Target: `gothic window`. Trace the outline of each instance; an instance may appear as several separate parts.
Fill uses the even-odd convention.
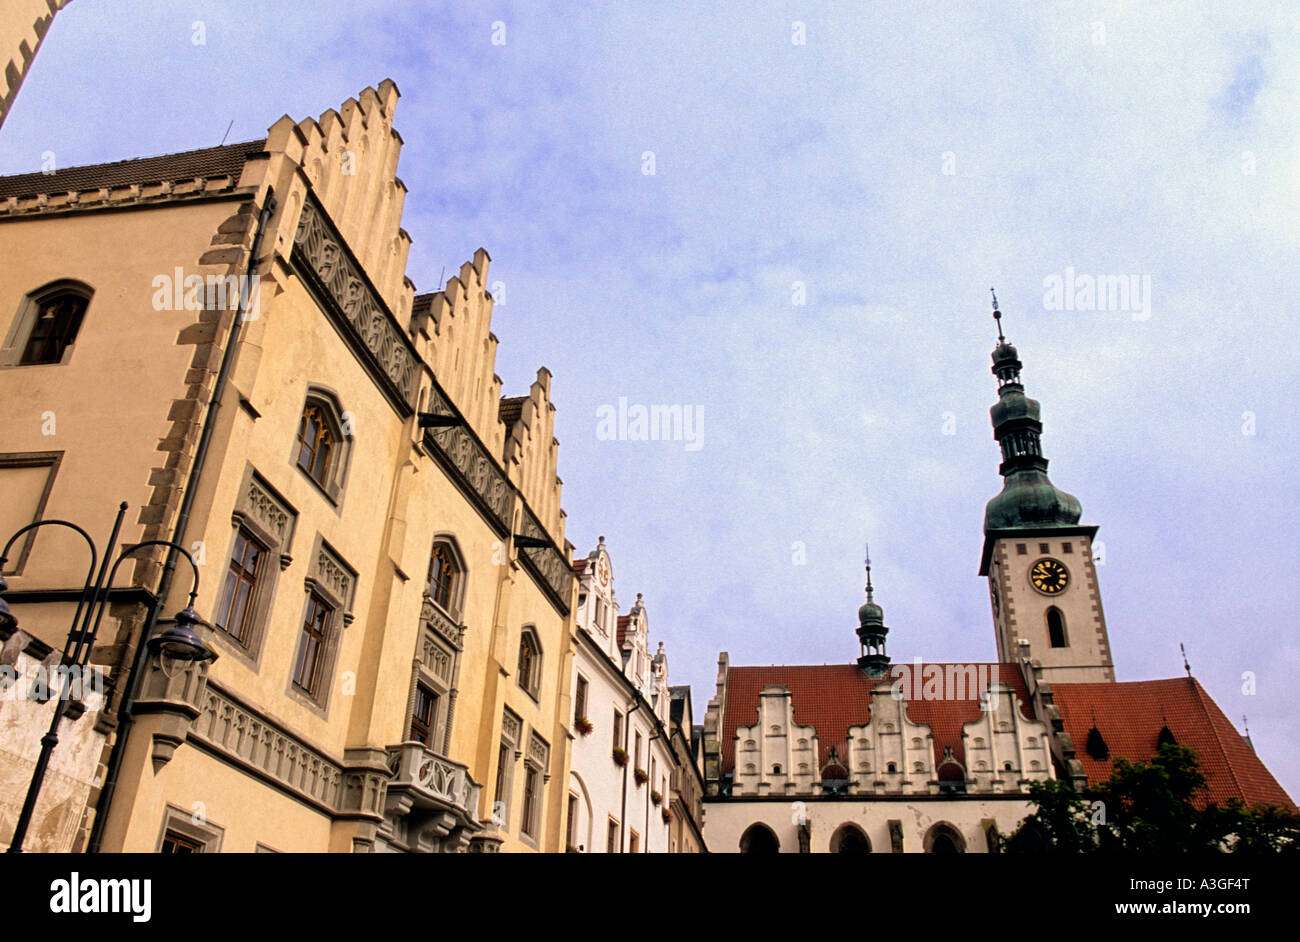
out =
[[[240,528],[237,532],[220,600],[213,621],[216,626],[227,633],[233,640],[247,649],[251,640],[254,617],[254,600],[257,595],[265,557],[265,550],[246,529]]]
[[[293,453],[294,464],[324,491],[331,501],[338,503],[341,498],[351,445],[351,435],[343,412],[334,396],[322,390],[309,390],[298,424]]]
[[[1052,606],[1047,610],[1046,617],[1051,647],[1056,648],[1068,647],[1068,643],[1064,617],[1058,608]]]
[[[464,596],[466,569],[462,561],[462,557],[453,539],[448,536],[438,536],[434,542],[427,575],[426,589],[430,598],[455,620],[460,618]]]
[[[740,852],[748,854],[772,854],[779,853],[779,840],[773,831],[764,824],[755,823],[746,830],[740,839]]]
[[[541,675],[541,647],[532,628],[525,628],[522,634],[519,648],[517,678],[518,685],[534,699],[539,699]]]
[[[924,852],[931,854],[956,854],[965,853],[966,847],[964,838],[956,828],[944,821],[931,826],[923,841]]]
[[[867,854],[871,852],[870,842],[865,833],[857,826],[853,824],[842,824],[831,837],[830,847],[832,853],[851,854]]]
[[[24,298],[0,359],[7,365],[25,365],[58,364],[66,361],[72,350],[93,293],[89,286],[69,280],[55,282],[29,294]]]

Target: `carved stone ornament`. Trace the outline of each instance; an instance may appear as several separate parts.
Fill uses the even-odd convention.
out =
[[[419,364],[407,338],[384,302],[371,287],[325,214],[311,198],[304,202],[294,241],[294,258],[308,269],[326,296],[323,300],[347,332],[350,341],[368,354],[371,364],[409,408],[414,408],[419,374]]]

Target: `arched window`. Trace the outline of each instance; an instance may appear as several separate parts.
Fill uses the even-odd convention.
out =
[[[323,409],[319,404],[309,403],[302,414],[298,431],[298,465],[323,487],[327,480],[327,475],[331,468],[331,460],[335,459],[336,439]]]
[[[832,836],[830,843],[831,853],[852,854],[866,854],[871,853],[871,844],[865,833],[856,825],[847,823],[840,826]]]
[[[1046,615],[1051,647],[1059,648],[1068,646],[1064,617],[1059,609],[1054,606],[1049,608]]]
[[[310,390],[298,422],[294,445],[293,460],[297,467],[316,483],[333,502],[337,503],[341,498],[351,442],[350,430],[345,422],[345,416],[334,397],[322,390]]]
[[[774,854],[779,853],[779,840],[773,831],[766,825],[755,823],[746,830],[740,839],[740,852],[748,854]]]
[[[431,554],[427,578],[427,592],[436,604],[454,618],[459,618],[464,591],[465,568],[461,561],[461,557],[451,537],[437,537]]]
[[[8,365],[58,364],[66,360],[78,335],[93,292],[86,284],[70,280],[59,280],[34,291],[24,297],[3,352],[3,362]]]
[[[541,647],[532,628],[525,628],[522,635],[519,649],[517,678],[519,686],[535,699],[539,698],[541,674]]]
[[[945,822],[940,822],[932,826],[926,834],[923,843],[924,852],[932,854],[958,854],[966,852],[966,843],[960,832],[953,826]]]

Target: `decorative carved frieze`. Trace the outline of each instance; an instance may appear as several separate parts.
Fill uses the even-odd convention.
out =
[[[212,750],[253,768],[289,791],[332,811],[342,810],[344,768],[251,710],[244,707],[210,684],[205,693],[203,709],[190,730],[189,737],[198,739]]]
[[[519,717],[506,707],[503,712],[502,729],[502,733],[503,739],[514,745],[518,745],[521,739],[522,727],[522,723]]]
[[[352,607],[356,583],[356,574],[332,550],[319,536],[313,552],[311,567],[307,579],[308,587],[320,591],[336,606],[344,610],[343,618],[346,625],[352,621]]]
[[[424,440],[458,475],[462,484],[480,501],[488,515],[502,532],[508,532],[511,517],[513,490],[506,476],[487,450],[464,424],[427,429]],[[430,390],[428,410],[440,414],[455,414],[454,410],[435,385]]]
[[[322,209],[310,196],[304,203],[295,236],[293,251],[294,261],[311,276],[308,280],[353,347],[373,369],[384,386],[404,404],[407,416],[414,410],[420,368],[419,361],[408,339],[384,302],[373,288]]]
[[[547,769],[549,765],[549,745],[534,732],[530,735],[528,747],[528,758],[539,766],[543,770]]]
[[[451,620],[446,614],[433,600],[426,592],[423,599],[421,618],[423,624],[453,645],[457,651],[462,649],[465,628]]]
[[[567,614],[569,610],[573,572],[571,565],[553,544],[542,548],[520,548],[520,558],[539,580],[561,612]],[[533,514],[525,506],[521,516],[521,535],[549,541],[550,537]]]

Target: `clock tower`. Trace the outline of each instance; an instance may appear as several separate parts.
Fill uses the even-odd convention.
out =
[[[987,577],[1000,662],[1018,662],[1024,654],[1041,665],[1047,682],[1113,682],[1115,677],[1092,549],[1097,526],[1080,525],[1081,505],[1075,497],[1056,488],[1047,477],[1048,460],[1041,453],[1040,403],[1026,396],[1020,375],[1022,365],[1015,348],[1004,338],[995,294],[992,309],[998,328],[998,344],[992,353],[992,371],[998,382],[998,402],[990,409],[995,438],[1001,447],[1003,490],[987,504],[980,574]]]

